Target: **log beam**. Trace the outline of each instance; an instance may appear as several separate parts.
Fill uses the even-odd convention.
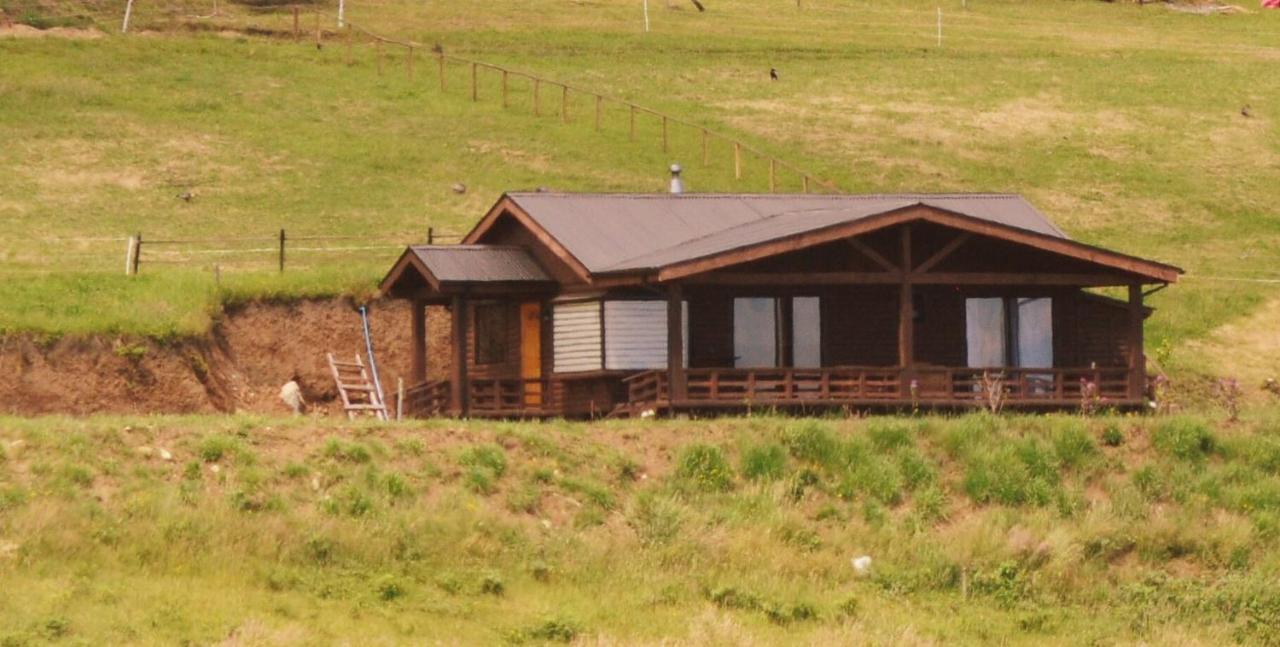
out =
[[[467,369],[467,312],[468,302],[464,296],[455,296],[451,303],[452,327],[451,335],[453,347],[451,367],[450,390],[450,409],[453,414],[460,417],[465,416],[468,408]]]
[[[1137,283],[1129,284],[1128,314],[1129,378],[1129,396],[1133,399],[1141,399],[1144,395],[1146,376],[1145,358],[1143,349],[1144,341],[1144,314],[1142,285]]]
[[[681,284],[670,284],[667,291],[667,333],[669,398],[674,400],[687,398],[687,391],[686,372],[684,367],[683,310],[683,293]]]
[[[410,374],[411,385],[417,385],[426,381],[427,368],[426,303],[420,300],[414,300],[411,305],[411,348],[412,352]]]

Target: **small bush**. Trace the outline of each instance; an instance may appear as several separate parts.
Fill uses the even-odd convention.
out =
[[[648,546],[664,544],[675,538],[679,531],[683,522],[683,513],[679,504],[674,500],[656,495],[652,492],[646,491],[636,496],[627,516],[627,523],[635,531],[640,544]]]
[[[325,456],[336,461],[352,463],[369,463],[372,459],[372,454],[369,448],[358,442],[346,442],[336,438],[330,438],[326,443],[323,452]]]
[[[494,493],[497,489],[494,476],[490,470],[478,467],[474,467],[464,472],[464,482],[467,488],[473,492],[483,495],[489,495]]]
[[[911,433],[912,429],[910,424],[902,420],[879,418],[871,421],[868,425],[868,437],[876,448],[882,451],[887,451],[913,445],[913,441]]]
[[[229,458],[233,454],[237,453],[240,448],[240,442],[237,438],[224,434],[210,434],[202,439],[197,449],[198,456],[206,463],[218,462],[225,458]]]
[[[421,456],[425,451],[425,443],[420,439],[411,437],[397,440],[394,445],[399,452],[405,455],[412,456]]]
[[[792,456],[799,460],[821,465],[832,465],[838,463],[839,444],[826,425],[816,420],[807,420],[794,426],[788,430],[785,436],[785,443]]]
[[[753,593],[730,586],[711,588],[707,593],[708,600],[720,607],[728,609],[747,610],[756,610],[761,608],[763,603],[760,597]]]
[[[509,492],[506,501],[507,508],[513,512],[529,514],[533,514],[538,511],[542,496],[542,489],[535,483],[527,483]]]
[[[907,489],[912,491],[935,482],[937,478],[936,470],[925,457],[915,450],[907,450],[902,452],[899,458],[898,465]]]
[[[384,602],[388,602],[403,597],[406,593],[406,589],[403,583],[397,577],[390,575],[385,575],[377,581],[375,588],[378,598]]]
[[[482,594],[497,596],[501,596],[505,594],[505,585],[500,577],[496,574],[491,573],[485,575],[482,579],[480,585],[480,590]]]
[[[732,487],[733,472],[721,449],[714,446],[703,444],[693,444],[683,450],[679,459],[676,474],[677,478],[690,485],[695,489],[706,492],[727,491]]]
[[[1082,466],[1097,453],[1097,449],[1088,433],[1080,425],[1072,425],[1056,430],[1051,438],[1055,454],[1062,465],[1069,469],[1078,469]]]
[[[1171,418],[1160,422],[1154,432],[1153,445],[1162,452],[1180,459],[1190,461],[1201,461],[1216,449],[1216,440],[1205,423],[1189,418]]]
[[[298,463],[289,463],[284,469],[284,474],[287,478],[294,479],[302,478],[309,473],[309,469],[306,465]]]
[[[588,479],[566,477],[561,479],[559,484],[564,490],[582,495],[589,502],[605,510],[612,510],[615,504],[612,493],[604,486]]]
[[[469,448],[462,453],[459,458],[459,463],[464,466],[488,470],[494,477],[501,477],[505,472],[507,465],[505,454],[501,447],[490,444],[488,445],[477,445]]]
[[[383,480],[384,485],[387,493],[390,498],[395,499],[407,497],[411,494],[411,489],[405,477],[398,473],[393,472],[386,475]]]
[[[1101,440],[1103,444],[1109,447],[1119,447],[1124,443],[1125,437],[1118,425],[1113,423],[1107,425],[1102,432],[1101,436]]]
[[[62,469],[62,477],[73,484],[80,487],[87,487],[92,485],[93,479],[92,474],[88,468],[82,465],[65,465]]]
[[[559,618],[550,618],[542,621],[534,626],[510,632],[507,638],[510,642],[519,643],[530,641],[559,642],[568,643],[573,641],[578,635],[580,631],[576,624],[571,621]]]
[[[785,474],[787,457],[785,448],[775,444],[750,447],[744,452],[741,461],[741,471],[744,477],[751,480],[776,480]]]

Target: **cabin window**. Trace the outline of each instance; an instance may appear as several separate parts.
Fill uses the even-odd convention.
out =
[[[801,368],[816,368],[821,366],[821,326],[820,299],[816,297],[797,297],[792,300],[792,365]]]
[[[790,350],[790,365],[798,367],[817,367],[821,365],[821,338],[820,299],[816,297],[798,297],[787,299],[767,297],[734,298],[733,338],[734,342],[734,367],[743,368],[778,367],[788,362],[781,351]],[[785,311],[785,306],[790,306],[790,317]],[[789,347],[785,345],[790,340]]]
[[[966,330],[968,366],[973,367],[998,367],[1002,366],[1044,368],[1053,367],[1052,330],[1052,300],[1048,298],[971,298],[966,300]]]
[[[508,357],[508,341],[509,337],[508,318],[508,309],[505,303],[477,304],[474,311],[475,321],[475,364],[492,364],[506,361]]]

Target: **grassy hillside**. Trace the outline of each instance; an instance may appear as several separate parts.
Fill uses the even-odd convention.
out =
[[[593,644],[912,644],[1277,643],[1280,624],[1280,417],[1272,410],[1230,426],[1199,418],[984,417],[640,422],[592,425],[455,423],[361,427],[316,419],[176,418],[0,420],[0,590],[19,594],[0,596],[0,640],[9,645],[45,642],[171,644],[176,642],[264,644],[584,641]],[[859,576],[850,560],[870,555],[871,571]]]
[[[1160,310],[1149,326],[1153,347],[1169,341],[1174,364],[1260,372],[1280,353],[1249,315],[1275,308],[1280,251],[1278,85],[1266,83],[1280,54],[1271,37],[1280,23],[1277,12],[1208,17],[1122,3],[976,2],[944,5],[944,46],[936,46],[936,5],[910,2],[863,3],[716,1],[702,14],[686,3],[650,3],[652,31],[646,35],[636,2],[352,2],[349,17],[370,29],[571,82],[677,114],[747,140],[855,191],[1015,191],[1025,194],[1077,238],[1182,265],[1191,277],[1152,300]],[[727,147],[714,148],[704,169],[696,133],[672,131],[673,151],[661,152],[657,123],[641,119],[638,141],[629,141],[625,113],[606,110],[604,131],[591,131],[589,99],[574,96],[568,125],[558,118],[559,93],[545,92],[543,117],[532,116],[528,86],[514,81],[508,110],[498,106],[498,76],[482,76],[479,103],[470,102],[467,69],[453,67],[448,92],[440,94],[432,61],[422,57],[410,82],[398,52],[379,78],[370,46],[357,48],[354,66],[345,65],[343,48],[235,35],[245,25],[288,30],[288,14],[252,13],[230,5],[224,18],[189,21],[215,32],[204,36],[157,33],[127,38],[0,40],[0,128],[23,136],[0,153],[0,214],[12,224],[4,236],[5,309],[0,328],[56,332],[113,329],[159,334],[202,331],[217,300],[208,269],[152,265],[144,282],[114,276],[123,262],[123,241],[68,244],[50,237],[271,235],[282,226],[300,234],[380,234],[396,240],[420,239],[427,225],[462,230],[503,190],[541,186],[587,190],[659,190],[667,162],[683,161],[693,190],[762,190],[766,168],[748,163],[748,177],[734,181]],[[301,253],[285,278],[241,273],[232,257],[225,282],[243,294],[367,290],[395,251],[378,250],[337,263]],[[161,28],[182,20],[142,15],[140,25]],[[111,271],[90,281],[66,276],[66,271]],[[188,189],[197,195],[189,204],[174,197]],[[449,191],[455,181],[469,186],[462,196]],[[800,188],[794,177],[783,176],[784,189]],[[768,68],[777,67],[782,80],[769,83]]]

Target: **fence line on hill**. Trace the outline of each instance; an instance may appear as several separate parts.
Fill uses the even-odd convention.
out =
[[[429,51],[436,60],[439,88],[442,93],[449,89],[450,64],[468,69],[471,102],[480,102],[480,70],[498,74],[501,81],[501,107],[510,108],[509,84],[512,77],[527,80],[531,89],[531,109],[536,118],[544,114],[541,89],[545,86],[553,90],[560,89],[559,116],[562,123],[574,123],[569,111],[570,93],[594,99],[593,129],[600,132],[606,106],[612,104],[629,112],[628,135],[630,141],[637,141],[637,115],[646,115],[661,126],[661,144],[663,152],[670,151],[672,126],[694,131],[699,138],[703,166],[711,164],[710,149],[712,141],[723,142],[731,147],[735,181],[743,178],[744,153],[768,165],[768,192],[777,193],[781,171],[789,172],[799,179],[802,192],[821,191],[841,194],[841,189],[831,181],[822,179],[796,165],[769,154],[750,144],[726,134],[671,114],[576,85],[488,62],[447,53],[438,45]],[[369,38],[373,44],[378,74],[384,74],[383,45],[404,48],[405,73],[411,81],[415,78],[415,54],[425,48],[422,44],[388,37],[376,33],[347,19],[344,26],[347,64],[353,64],[357,33]],[[294,40],[300,39],[296,4],[294,10]],[[316,44],[322,44],[324,32],[317,21]]]

